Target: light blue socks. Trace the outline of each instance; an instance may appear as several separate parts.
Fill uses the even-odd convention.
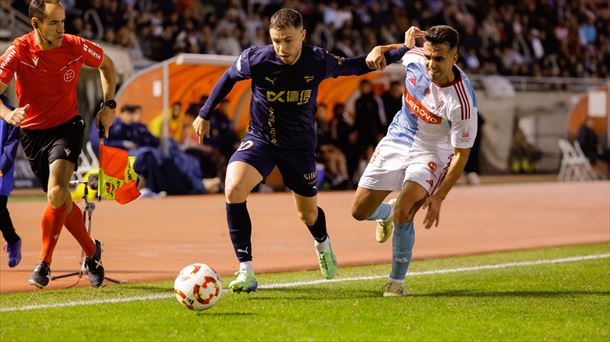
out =
[[[367,219],[368,220],[372,220],[370,221],[381,219],[385,220],[390,214],[392,208],[391,207],[388,203],[382,202],[377,208]]]
[[[414,245],[415,239],[413,224],[413,221],[402,224],[394,224],[394,229],[392,245],[393,245],[392,266],[392,270],[390,274],[390,278],[397,281],[404,281],[412,256],[412,250]]]

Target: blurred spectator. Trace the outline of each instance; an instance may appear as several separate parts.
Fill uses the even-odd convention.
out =
[[[536,163],[542,158],[542,152],[536,147],[529,143],[524,133],[519,126],[518,118],[515,118],[513,125],[513,138],[509,158],[510,170],[514,173],[535,173],[537,169]]]
[[[112,43],[135,50],[132,55],[161,61],[181,52],[237,55],[247,46],[269,44],[267,32],[270,16],[277,8],[298,6],[303,12],[308,42],[321,46],[337,54],[348,56],[368,51],[375,45],[402,40],[406,29],[413,24],[426,28],[438,24],[448,24],[459,30],[462,40],[459,63],[463,65],[466,72],[481,73],[499,73],[507,75],[564,76],[606,78],[610,62],[608,6],[604,1],[554,1],[532,0],[518,2],[477,0],[461,2],[433,0],[421,1],[332,1],[328,2],[256,1],[252,7],[249,1],[103,1],[99,0],[71,1],[65,2],[69,32],[89,38],[98,37]],[[29,0],[12,0],[12,7],[27,14]]]
[[[329,180],[331,189],[345,189],[349,186],[348,182],[349,178],[347,168],[347,162],[344,153],[336,146],[332,143],[331,134],[331,128],[327,120],[327,105],[320,103],[316,112],[316,126],[318,142],[316,151],[319,161],[323,163],[326,171],[325,176]]]
[[[383,136],[383,128],[386,124],[386,118],[382,100],[373,91],[371,82],[365,79],[360,82],[359,90],[361,94],[355,103],[355,131],[357,135],[357,140],[358,148],[363,159],[369,160],[377,143]]]
[[[110,128],[109,135],[105,142],[105,145],[123,149],[128,151],[140,147],[158,147],[160,143],[159,139],[150,133],[147,127],[141,123],[142,110],[141,106],[126,104],[121,107],[119,115],[115,120]]]
[[[478,111],[477,120],[477,134],[473,145],[470,151],[469,158],[465,166],[464,171],[467,185],[480,185],[480,180],[479,176],[480,172],[480,147],[483,134],[483,126],[485,121],[480,111]]]
[[[383,135],[387,134],[387,129],[390,124],[393,120],[398,111],[400,111],[402,107],[402,98],[403,90],[401,81],[394,80],[390,82],[389,88],[382,94],[382,100],[386,119],[385,120],[386,123],[383,127]]]
[[[198,103],[193,103],[186,109],[183,125],[183,140],[181,144],[181,149],[187,154],[195,158],[199,161],[201,168],[201,172],[204,178],[210,178],[219,177],[222,182],[224,182],[228,160],[220,151],[205,142],[199,143],[192,124],[198,115],[201,105]]]
[[[220,189],[220,180],[216,178],[211,180],[202,179],[199,162],[191,157],[181,152],[173,138],[169,140],[170,154],[165,158],[159,149],[159,139],[151,134],[146,126],[141,123],[141,106],[126,104],[121,107],[120,114],[111,127],[108,138],[104,141],[106,145],[128,150],[130,155],[137,156],[133,167],[142,180],[141,184],[145,189],[143,193],[154,196],[159,193],[164,192],[171,195],[214,193]]]
[[[178,142],[182,140],[182,107],[181,102],[177,101],[172,104],[171,111],[168,120],[168,127],[169,137],[173,139]],[[155,117],[149,124],[150,130],[155,137],[162,137],[163,133],[163,126],[164,114],[162,113]]]
[[[333,116],[330,123],[330,133],[331,143],[339,148],[346,158],[349,180],[357,184],[353,178],[356,168],[357,168],[360,155],[357,145],[357,135],[354,129],[354,119],[350,112],[346,112],[344,103],[336,103],[333,108]]]
[[[598,140],[598,136],[594,129],[594,120],[591,116],[587,118],[579,130],[577,140],[580,145],[583,152],[594,169],[598,170],[603,167],[599,163],[605,163],[603,173],[607,173],[610,169],[610,149],[602,147]]]
[[[236,134],[232,121],[228,118],[229,102],[227,99],[223,99],[216,108],[212,111],[210,119],[210,135],[208,139],[206,139],[206,143],[219,151],[228,161],[239,145],[239,139]]]

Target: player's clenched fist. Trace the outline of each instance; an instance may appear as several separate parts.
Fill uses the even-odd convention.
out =
[[[105,138],[108,138],[109,130],[114,120],[115,114],[114,115],[114,110],[106,106],[105,106],[99,110],[96,116],[96,123],[97,127],[103,128],[104,132],[103,134]]]
[[[377,70],[382,70],[385,68],[386,64],[386,60],[384,55],[384,51],[379,47],[378,46],[374,48],[373,48],[369,54],[367,56],[365,61],[367,65],[370,69]]]
[[[25,117],[27,109],[29,108],[29,104],[26,105],[22,107],[16,108],[12,111],[8,112],[2,119],[8,123],[12,125],[17,126],[22,122]]]
[[[411,26],[405,33],[405,45],[410,49],[414,48],[416,43],[415,39],[418,38],[426,36],[426,32],[414,26]]]
[[[199,139],[199,143],[202,143],[204,137],[209,137],[210,123],[210,121],[202,118],[198,116],[193,122],[193,124],[194,130]]]

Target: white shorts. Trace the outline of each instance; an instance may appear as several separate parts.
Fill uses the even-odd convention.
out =
[[[410,147],[393,139],[386,136],[378,144],[359,182],[359,186],[368,189],[377,190],[400,191],[406,181],[412,181],[418,183],[431,195],[443,179],[447,171],[450,162],[453,155],[450,151],[443,152],[435,151],[428,151],[414,144]]]

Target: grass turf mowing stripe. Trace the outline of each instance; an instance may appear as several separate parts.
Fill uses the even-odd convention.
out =
[[[610,253],[599,254],[552,259],[547,259],[508,263],[455,268],[451,269],[444,269],[428,271],[411,272],[406,275],[409,277],[427,275],[433,275],[485,270],[518,267],[574,262],[597,259],[610,258]],[[74,306],[80,306],[113,303],[120,303],[136,301],[144,301],[170,298],[174,296],[173,294],[164,294],[160,295],[140,296],[86,301],[76,301],[64,303],[46,304],[15,307],[8,307],[0,308],[0,312],[6,312],[21,311]],[[341,282],[358,281],[379,279],[388,277],[386,275],[377,275],[373,276],[367,276],[342,278],[327,280],[320,280],[263,285],[258,288],[262,289],[274,289]]]
[[[465,267],[449,269],[444,269],[428,271],[412,272],[407,272],[407,277],[442,274],[457,273],[463,272],[506,268],[560,263],[581,261],[595,259],[608,258],[610,257],[610,253],[602,254],[570,257],[554,259],[538,260],[490,265],[484,265],[469,267]],[[341,278],[327,280],[325,279],[310,281],[287,283],[264,285],[259,286],[260,289],[272,289],[312,285],[336,282],[341,282],[367,280],[379,279],[388,277],[387,273],[386,275],[366,276],[359,277]]]

